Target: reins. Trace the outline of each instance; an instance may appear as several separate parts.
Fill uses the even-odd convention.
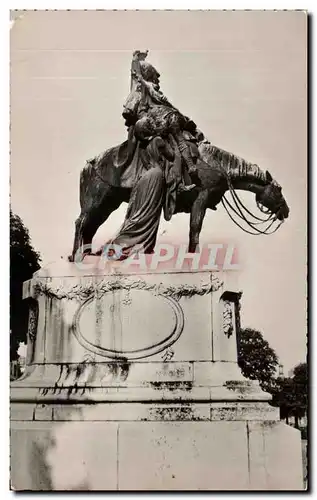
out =
[[[224,195],[222,199],[222,203],[231,220],[242,230],[247,233],[253,235],[266,234],[264,235],[272,234],[277,231],[283,222],[283,220],[279,222],[275,228],[270,231],[276,219],[274,213],[267,209],[266,211],[257,201],[257,205],[259,209],[263,214],[267,215],[266,219],[261,218],[252,213],[242,202],[240,198],[234,189],[231,181],[230,174],[223,168],[225,174],[227,179],[228,186],[233,202],[235,206],[234,207]],[[229,210],[229,209],[251,229],[252,231],[247,229],[237,221]],[[257,222],[248,219],[243,210],[249,215],[254,218]],[[262,226],[267,223],[269,224],[262,230],[255,226]]]

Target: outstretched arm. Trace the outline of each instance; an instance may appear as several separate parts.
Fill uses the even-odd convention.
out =
[[[139,77],[142,78],[141,72],[140,61],[141,61],[145,60],[148,54],[148,50],[142,52],[138,50],[136,50],[135,52],[134,50],[131,66],[131,91],[132,89],[133,83],[137,83]]]
[[[132,71],[132,76],[135,80],[136,82],[140,83],[150,96],[153,102],[157,104],[163,104],[170,107],[174,109],[176,109],[161,91],[155,89],[155,84],[151,83],[153,82],[148,82],[143,78],[141,74],[139,75],[136,71]]]

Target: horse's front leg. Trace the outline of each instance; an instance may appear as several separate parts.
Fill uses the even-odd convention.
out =
[[[201,191],[192,206],[190,217],[190,222],[189,243],[188,252],[195,253],[196,250],[199,244],[199,238],[201,230],[207,207],[208,197],[208,191]]]

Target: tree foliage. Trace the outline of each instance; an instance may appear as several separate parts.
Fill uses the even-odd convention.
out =
[[[293,375],[289,377],[276,377],[276,371],[278,364],[278,358],[275,352],[259,331],[250,328],[240,329],[238,345],[238,362],[244,376],[253,380],[258,380],[262,389],[272,394],[272,400],[271,405],[280,407],[280,417],[288,422],[289,417],[295,417],[295,426],[298,427],[298,423],[300,418],[307,414],[308,408],[308,371],[306,363],[299,363],[293,370]]]
[[[240,329],[238,348],[238,363],[243,374],[246,377],[253,380],[258,380],[261,386],[264,390],[268,390],[273,382],[273,378],[276,373],[276,369],[278,365],[278,358],[274,350],[264,338],[262,334],[258,331],[250,328]]]
[[[308,372],[306,363],[300,363],[293,369],[293,376],[285,378],[281,377],[276,380],[276,384],[272,392],[273,397],[272,404],[280,407],[280,416],[288,422],[289,417],[295,417],[295,425],[297,428],[299,419],[306,415],[308,410]]]
[[[292,411],[294,412],[295,419],[301,418],[308,413],[308,370],[307,363],[301,363],[294,367],[293,374],[293,382],[295,387],[295,391],[297,399],[296,409]]]
[[[28,229],[24,225],[20,217],[14,214],[10,211],[10,360],[17,359],[17,350],[20,342],[26,342],[26,338],[28,319],[28,305],[22,299],[22,288],[23,282],[31,278],[34,272],[40,268],[40,256],[34,249],[32,245]]]

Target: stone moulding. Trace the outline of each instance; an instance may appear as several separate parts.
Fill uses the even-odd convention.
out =
[[[175,343],[179,339],[184,327],[184,316],[182,308],[178,302],[171,294],[167,295],[156,293],[155,295],[162,298],[172,309],[174,316],[174,324],[171,330],[171,332],[158,342],[142,348],[131,350],[116,350],[97,345],[89,341],[81,331],[79,323],[80,317],[86,305],[95,299],[93,295],[92,295],[80,306],[75,315],[72,327],[73,333],[78,341],[84,348],[93,353],[104,357],[125,360],[129,361],[149,357],[161,352]],[[142,288],[142,289],[150,292],[154,291],[152,289]],[[108,293],[108,290],[103,292],[103,294]],[[140,288],[131,287],[138,290]],[[121,287],[114,290],[122,289]]]
[[[157,284],[149,283],[140,278],[134,279],[123,277],[116,277],[116,279],[103,279],[97,282],[92,281],[85,284],[83,283],[72,285],[65,283],[59,285],[55,284],[51,281],[37,279],[33,285],[34,296],[43,294],[51,298],[59,300],[63,299],[84,301],[96,294],[103,294],[107,292],[123,290],[129,291],[133,289],[150,291],[155,294],[163,296],[167,296],[177,300],[183,297],[191,297],[195,295],[202,296],[217,291],[223,284],[221,280],[216,276],[212,275],[210,280],[202,282],[198,285],[183,284],[177,285],[166,284],[161,283]]]
[[[224,301],[223,320],[223,329],[225,334],[229,339],[233,333],[233,315],[232,302],[226,301]]]
[[[114,421],[118,422],[133,421],[202,421],[255,421],[270,422],[271,426],[278,421],[278,409],[271,406],[264,402],[216,402],[205,401],[198,403],[189,401],[168,403],[147,401],[143,402],[117,402],[110,404],[96,403],[88,405],[82,402],[75,403],[71,405],[64,402],[38,403],[31,405],[25,405],[18,403],[12,414],[12,421],[19,421],[22,411],[25,421],[42,421],[46,420],[57,421],[102,421],[109,422]]]

